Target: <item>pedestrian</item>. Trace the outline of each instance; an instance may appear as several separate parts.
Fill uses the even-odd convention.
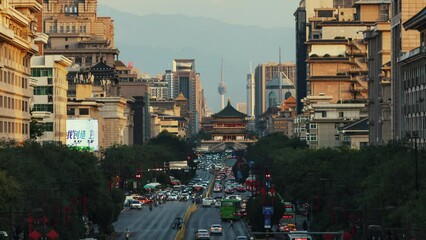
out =
[[[126,229],[126,233],[125,236],[126,240],[129,240],[130,234],[128,229]]]
[[[230,230],[232,228],[233,230],[233,220],[231,220],[229,228]]]
[[[306,219],[303,223],[303,230],[308,230],[308,225]]]

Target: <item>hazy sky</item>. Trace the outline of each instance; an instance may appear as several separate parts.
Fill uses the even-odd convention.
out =
[[[104,4],[122,11],[129,12],[140,15],[155,14],[181,14],[189,16],[201,16],[220,20],[229,23],[241,25],[251,25],[260,26],[268,28],[277,27],[294,27],[295,23],[293,15],[297,7],[300,0],[98,0],[98,4]]]

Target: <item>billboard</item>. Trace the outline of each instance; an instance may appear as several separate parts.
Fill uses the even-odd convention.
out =
[[[177,170],[186,169],[188,166],[187,161],[169,161],[169,169],[172,170]]]
[[[98,150],[98,121],[91,119],[74,119],[68,120],[66,122],[67,135],[66,140],[66,145],[69,146],[87,150],[94,151]]]

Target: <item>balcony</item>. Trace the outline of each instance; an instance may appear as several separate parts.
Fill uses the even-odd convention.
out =
[[[422,46],[417,48],[416,48],[408,52],[401,54],[398,58],[398,62],[403,61],[414,56],[424,53],[426,53],[426,46]]]

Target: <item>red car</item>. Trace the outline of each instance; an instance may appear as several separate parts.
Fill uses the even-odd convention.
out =
[[[144,197],[135,197],[133,198],[137,200],[144,205],[146,205],[152,203],[152,200],[148,198]]]
[[[244,192],[245,190],[244,186],[240,185],[239,184],[236,188],[237,191],[240,192]]]
[[[247,216],[247,212],[246,209],[242,209],[238,211],[240,212],[238,213],[240,217],[246,217]]]

